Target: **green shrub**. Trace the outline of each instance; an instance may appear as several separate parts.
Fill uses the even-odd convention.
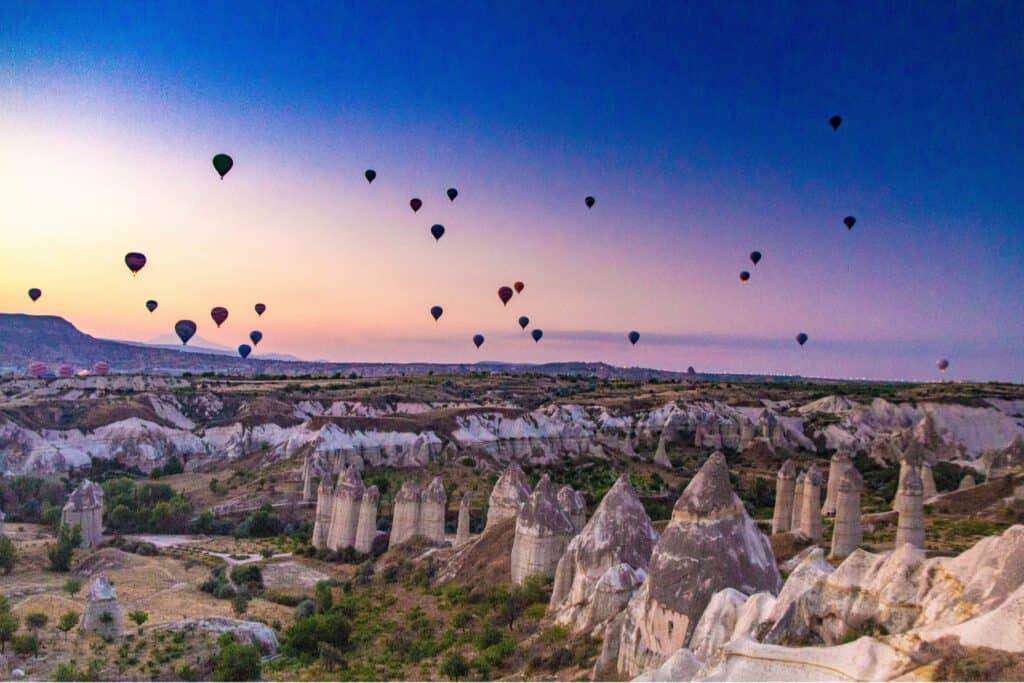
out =
[[[219,639],[220,649],[214,661],[214,666],[211,679],[215,681],[259,681],[261,674],[261,660],[260,653],[257,647],[253,645],[244,645],[236,642],[230,634],[226,634]]]
[[[350,623],[342,614],[335,612],[324,614],[318,614],[295,622],[285,633],[282,648],[283,653],[298,657],[311,658],[319,655],[319,643],[323,642],[338,648],[344,648],[348,643],[351,627]]]

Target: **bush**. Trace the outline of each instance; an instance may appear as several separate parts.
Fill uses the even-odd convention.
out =
[[[261,674],[261,657],[257,646],[238,644],[230,634],[225,634],[219,639],[220,649],[214,661],[214,667],[211,678],[215,681],[259,681]]]
[[[15,636],[12,640],[12,647],[15,653],[20,656],[33,656],[38,654],[39,650],[39,642],[37,637],[33,634],[29,635],[23,635]]]
[[[237,565],[231,569],[231,578],[233,583],[241,588],[243,587],[252,595],[257,595],[262,592],[264,587],[260,568],[254,564],[247,564],[245,565]]]
[[[344,648],[348,643],[351,627],[347,619],[342,614],[335,612],[320,614],[297,621],[286,631],[282,647],[283,652],[296,657],[311,658],[319,655],[319,643],[326,643],[337,648]]]
[[[63,525],[60,529],[56,543],[47,545],[46,551],[51,570],[57,572],[69,572],[74,551],[81,543],[81,528],[77,525]]]
[[[316,612],[316,605],[312,599],[304,599],[296,606],[295,613],[295,618],[297,621],[313,616]]]
[[[442,663],[441,670],[443,674],[452,680],[458,680],[464,678],[469,672],[469,667],[468,663],[461,653],[455,652],[450,652],[444,659]]]
[[[6,535],[0,535],[0,570],[2,570],[4,575],[8,575],[13,570],[16,560],[16,550],[12,541]]]
[[[25,625],[29,630],[34,631],[45,627],[48,622],[48,614],[41,612],[33,612],[25,615]]]

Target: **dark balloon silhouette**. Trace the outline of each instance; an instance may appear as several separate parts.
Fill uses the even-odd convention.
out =
[[[247,344],[242,344],[238,346],[238,352],[240,356],[244,359],[248,357],[253,349]]]
[[[196,323],[190,320],[179,320],[174,327],[175,332],[184,345],[194,336],[197,330]]]
[[[227,309],[223,307],[214,307],[210,313],[211,317],[219,328],[228,317],[229,314]]]
[[[475,334],[472,340],[477,349],[485,342],[484,336],[480,334]]]
[[[521,293],[525,287],[524,283],[520,281],[518,281],[514,283],[513,287],[516,293]]]
[[[148,300],[145,305],[150,313],[154,312],[158,306],[158,302],[155,300]]]
[[[430,232],[434,237],[437,242],[444,235],[445,231],[444,225],[436,224],[431,227]]]
[[[841,116],[835,115],[829,118],[829,122],[834,131],[839,128],[843,120]]]
[[[507,305],[508,301],[513,297],[513,289],[507,286],[502,286],[497,290],[498,298],[502,301],[503,305]]]
[[[534,329],[531,333],[532,338],[535,342],[539,342],[543,335],[543,331],[540,329]]]
[[[595,202],[595,198],[591,196],[587,196],[586,198],[585,196],[585,203],[588,209],[592,208],[594,206]]]
[[[747,271],[741,271],[740,276],[739,275],[741,282],[746,283],[750,278],[750,273]]]
[[[129,252],[124,259],[126,265],[134,276],[136,274],[146,265],[147,259],[144,254],[136,252]]]
[[[937,362],[938,369],[942,372],[946,372],[948,368],[950,363],[947,359],[942,359]]]
[[[212,162],[215,169],[222,180],[227,173],[233,168],[233,160],[229,155],[221,153],[214,156]]]
[[[455,188],[448,188],[446,193],[450,201],[454,202],[458,195],[458,190]]]
[[[628,333],[628,339],[632,345],[635,345],[638,341],[640,337],[639,333],[636,331],[632,331]]]
[[[688,375],[695,375],[696,373],[695,369],[693,366],[689,366],[686,371],[687,376]]]
[[[258,303],[254,305],[254,309],[258,316],[262,316],[262,315],[266,310],[266,305],[262,303]]]
[[[363,173],[368,183],[372,183],[377,175],[376,171],[372,169],[368,169]]]
[[[856,218],[853,216],[848,216],[843,219],[843,223],[845,224],[848,229],[852,229],[856,223]]]
[[[254,330],[250,332],[249,337],[252,342],[254,346],[259,344],[263,337],[262,332],[258,330]]]
[[[28,295],[31,300],[35,302],[41,297],[42,293],[41,289],[36,288],[32,288],[28,290]]]
[[[805,333],[800,333],[796,336],[796,340],[799,345],[803,346],[808,340],[808,335]]]
[[[525,329],[529,324],[529,318],[525,316],[521,316],[518,320],[519,326],[520,324],[521,329]]]
[[[436,321],[442,316],[443,312],[443,308],[440,306],[434,306],[430,308],[430,313],[435,321]]]
[[[421,199],[417,198],[410,199],[410,206],[415,213],[421,208],[423,203]]]
[[[750,259],[754,265],[757,265],[762,258],[761,252],[757,251],[753,251],[750,255]]]

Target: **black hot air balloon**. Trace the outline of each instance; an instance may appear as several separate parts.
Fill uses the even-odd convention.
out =
[[[477,349],[483,344],[485,340],[483,335],[479,334],[475,334],[472,340]]]
[[[38,288],[32,288],[28,290],[28,295],[31,300],[35,302],[41,297],[42,291]]]
[[[539,342],[543,335],[543,331],[540,329],[534,329],[531,333],[532,337],[535,342]]]
[[[423,203],[421,199],[417,198],[412,198],[409,203],[413,211],[416,212],[421,208]]]
[[[430,232],[435,238],[438,242],[445,232],[444,225],[436,224],[431,227]]]
[[[758,251],[754,251],[750,253],[750,259],[754,265],[758,264],[762,257],[761,253]]]
[[[252,342],[254,346],[259,344],[263,337],[262,332],[258,330],[254,330],[250,332],[249,337]]]
[[[211,317],[219,328],[228,317],[229,314],[226,308],[217,306],[213,308],[210,313]]]
[[[497,290],[498,298],[502,301],[503,305],[507,305],[508,301],[512,299],[513,293],[513,289],[507,286],[502,286]]]
[[[848,229],[852,229],[856,222],[856,218],[853,216],[848,216],[843,219],[843,223],[845,224]]]
[[[944,373],[948,369],[949,365],[949,361],[946,359],[941,359],[937,362],[937,366],[940,371]]]
[[[194,336],[197,330],[196,323],[190,320],[179,320],[174,327],[175,332],[184,345]]]
[[[253,349],[247,344],[242,344],[238,346],[238,352],[240,356],[244,359],[248,357]]]
[[[258,316],[262,316],[266,309],[266,305],[262,303],[258,303],[254,305],[254,309]]]
[[[596,199],[592,196],[589,196],[585,197],[585,203],[588,209],[592,208],[594,206]]]
[[[233,160],[229,155],[221,153],[214,156],[212,162],[215,169],[223,180],[224,176],[233,168]]]
[[[520,281],[518,281],[514,283],[513,287],[515,291],[517,294],[522,292],[525,287],[524,283]]]
[[[450,201],[454,202],[458,195],[458,190],[455,188],[448,188],[446,193]]]
[[[842,117],[837,115],[833,115],[835,116],[830,117],[829,122],[834,131],[839,128],[842,122]]]
[[[640,337],[639,333],[636,331],[632,331],[628,333],[628,339],[632,345],[635,345],[638,341]]]
[[[158,302],[155,300],[149,300],[144,304],[150,313],[154,312],[158,306]]]
[[[368,169],[363,173],[368,183],[372,183],[377,175],[376,171],[372,169]]]
[[[146,256],[144,254],[136,252],[129,252],[124,258],[125,263],[133,275],[137,274],[146,264],[147,260]]]
[[[802,332],[796,335],[796,340],[799,345],[803,346],[808,340],[808,335]]]
[[[430,310],[430,313],[435,321],[436,321],[442,316],[443,312],[443,307],[434,305]]]
[[[741,282],[746,283],[750,278],[750,273],[747,271],[741,271],[740,276],[739,275]]]
[[[525,316],[521,316],[518,320],[519,326],[520,324],[521,329],[525,329],[529,324],[529,318]]]

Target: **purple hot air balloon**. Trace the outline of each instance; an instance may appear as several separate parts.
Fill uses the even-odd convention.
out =
[[[250,332],[249,337],[252,342],[254,346],[258,345],[261,340],[262,340],[263,336],[262,332],[258,330],[254,330]]]
[[[937,362],[937,366],[940,371],[944,373],[948,368],[950,364],[947,359],[941,359]]]
[[[28,295],[31,300],[35,302],[41,297],[42,291],[38,288],[32,288],[28,290]]]
[[[146,264],[147,259],[144,254],[137,252],[130,252],[124,256],[125,263],[134,277]]]
[[[410,206],[414,212],[418,212],[418,210],[422,207],[423,203],[421,199],[417,198],[412,198],[410,201]]]
[[[511,287],[505,286],[501,286],[497,291],[499,299],[502,301],[503,305],[506,305],[513,296],[513,291]]]
[[[262,316],[266,309],[266,305],[262,303],[257,303],[254,307],[255,311],[258,316]]]
[[[184,345],[194,336],[197,330],[196,323],[190,320],[179,320],[174,327],[175,332]]]
[[[218,328],[225,322],[228,317],[229,313],[226,308],[218,306],[211,309],[210,315]]]

